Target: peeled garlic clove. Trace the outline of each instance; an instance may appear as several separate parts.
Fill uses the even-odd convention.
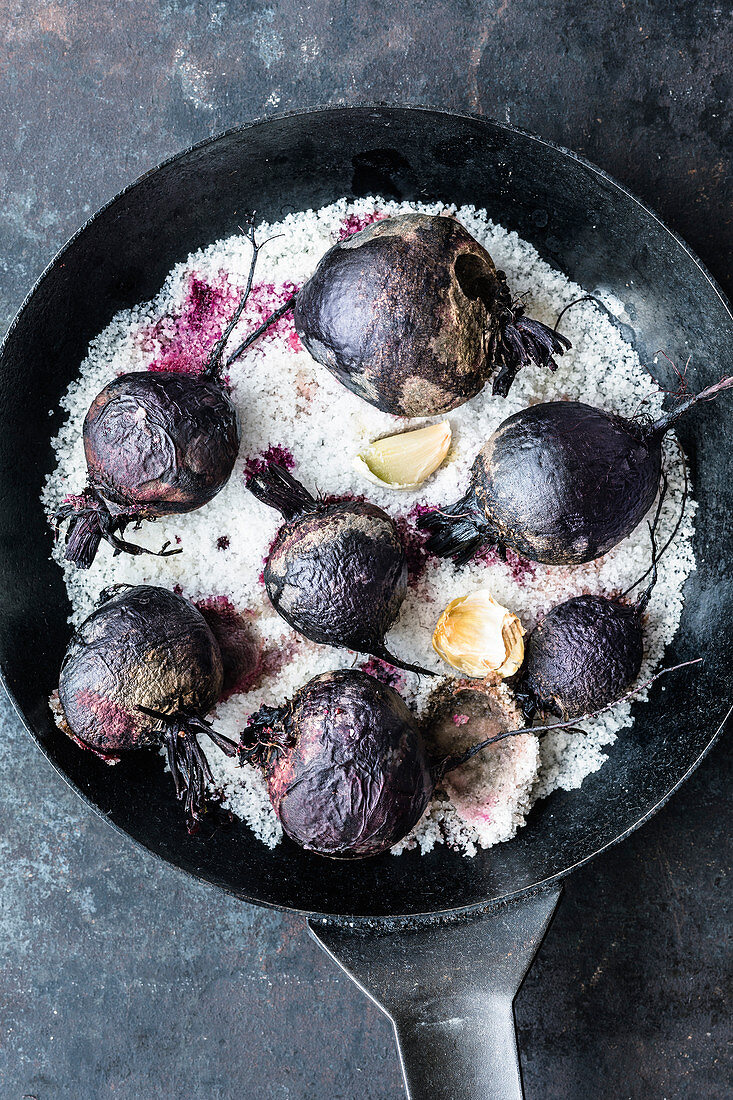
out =
[[[483,677],[493,673],[501,677],[511,676],[519,670],[524,656],[524,630],[518,617],[495,601],[485,588],[451,601],[439,618],[433,636],[433,647],[443,660],[468,676]]]
[[[418,488],[444,461],[451,444],[451,428],[448,420],[439,423],[377,440],[369,445],[355,460],[355,466],[363,475],[376,484],[399,490]]]

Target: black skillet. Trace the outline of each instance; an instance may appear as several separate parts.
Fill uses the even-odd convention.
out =
[[[733,518],[733,464],[729,459],[730,398],[703,405],[685,420],[679,434],[691,460],[698,511],[695,545],[698,567],[686,584],[683,618],[666,660],[673,663],[701,656],[705,664],[656,684],[648,704],[635,707],[637,721],[610,750],[608,763],[573,792],[557,792],[537,806],[514,840],[469,859],[440,847],[424,858],[414,853],[345,865],[308,855],[287,843],[268,851],[241,823],[206,840],[188,836],[160,760],[146,753],[111,770],[80,751],[55,728],[46,705],[69,634],[68,602],[59,570],[49,559],[51,536],[38,499],[44,478],[54,463],[49,439],[59,420],[49,418],[94,337],[117,311],[154,295],[171,266],[195,249],[235,232],[250,210],[269,220],[346,196],[378,193],[399,199],[473,203],[532,242],[544,257],[589,290],[608,289],[624,302],[631,324],[624,331],[647,363],[659,348],[680,364],[691,358],[690,381],[698,389],[729,371],[733,319],[716,285],[685,244],[621,186],[576,155],[502,124],[437,111],[378,107],[314,111],[256,123],[203,142],[145,175],[92,218],[53,261],[21,308],[1,352],[0,510],[0,668],[21,718],[53,764],[84,799],[117,828],[161,858],[250,902],[308,913],[312,933],[395,1022],[409,1095],[415,1100],[522,1096],[510,1004],[556,905],[561,877],[637,827],[663,803],[705,754],[726,718],[731,691],[733,639],[727,629],[733,601],[729,551]],[[662,359],[656,368],[664,387],[677,385],[671,367]]]

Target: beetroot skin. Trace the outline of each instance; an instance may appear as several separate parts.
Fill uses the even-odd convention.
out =
[[[539,711],[554,714],[565,721],[596,710],[619,698],[638,676],[643,658],[643,611],[647,601],[631,604],[595,595],[583,595],[569,600],[552,609],[530,634],[526,644],[526,656],[517,693],[528,717]]]
[[[272,546],[262,575],[272,606],[293,628],[314,642],[365,652],[411,671],[427,671],[398,661],[385,649],[384,636],[396,619],[407,591],[407,560],[396,524],[383,510],[367,502],[349,500],[331,503],[314,498],[284,467],[272,464],[247,478],[248,489],[262,502],[279,510],[286,519]]]
[[[312,277],[296,295],[294,321],[302,343],[314,358],[332,372],[348,389],[385,412],[407,417],[441,415],[463,403],[480,391],[489,376],[495,372],[494,393],[506,394],[519,368],[530,361],[554,368],[553,354],[562,354],[569,342],[538,322],[523,317],[523,306],[513,305],[503,272],[498,272],[489,254],[455,218],[413,213],[379,220],[340,241],[325,254]]]
[[[655,421],[628,419],[577,401],[557,401],[533,405],[505,419],[474,460],[468,492],[458,502],[420,517],[418,524],[431,533],[426,548],[441,557],[451,557],[459,564],[471,559],[482,547],[511,548],[530,560],[555,565],[581,564],[599,558],[633,531],[650,508],[660,487],[663,437],[697,402],[715,399],[722,392],[733,387],[733,377],[727,377],[695,395],[687,396]]]
[[[190,822],[198,821],[203,814],[206,782],[212,778],[196,734],[205,733],[230,756],[237,748],[205,723],[204,716],[217,702],[223,686],[223,665],[218,644],[200,612],[186,599],[158,586],[128,586],[108,599],[80,625],[72,638],[62,664],[59,683],[59,699],[67,731],[76,743],[108,760],[123,752],[165,745],[177,793],[185,801]]]
[[[241,757],[260,766],[266,779],[269,797],[287,835],[304,848],[332,858],[363,858],[384,852],[411,831],[426,809],[434,787],[434,776],[417,723],[399,695],[392,689],[360,671],[342,670],[317,676],[300,689],[289,703],[279,708],[263,707],[253,718],[242,739]]]
[[[119,377],[103,389],[91,405],[84,422],[83,435],[90,482],[116,510],[137,507],[148,517],[192,511],[211,500],[229,479],[238,453],[241,432],[237,411],[220,385],[213,380],[170,372],[140,372]]]
[[[661,470],[661,437],[651,436],[639,425],[581,403],[557,401],[531,406],[505,420],[473,461],[469,492],[457,503],[420,518],[419,524],[432,533],[427,549],[441,556],[451,556],[461,564],[485,546],[510,547],[530,560],[558,565],[583,563],[601,556],[634,530],[653,503],[659,487]]]

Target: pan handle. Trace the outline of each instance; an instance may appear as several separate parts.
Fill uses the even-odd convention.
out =
[[[331,924],[311,918],[308,923],[311,936],[393,1023],[409,1100],[519,1100],[523,1097],[512,1004],[552,918],[562,889],[555,888],[446,923],[363,922]]]

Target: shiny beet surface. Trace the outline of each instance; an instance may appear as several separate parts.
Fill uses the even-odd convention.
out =
[[[661,472],[661,442],[663,433],[579,402],[558,401],[534,405],[509,417],[491,437],[473,462],[469,492],[456,504],[421,517],[418,524],[432,533],[427,548],[438,555],[465,562],[483,545],[510,547],[528,559],[555,565],[584,563],[601,556],[632,532],[650,508],[658,492]]]
[[[266,779],[270,799],[287,835],[304,848],[335,858],[361,858],[380,854],[406,836],[424,813],[433,791],[434,777],[418,724],[400,696],[391,688],[359,670],[338,670],[312,678],[286,705],[278,708],[262,707],[242,737],[242,757],[260,766]]]
[[[400,416],[428,416],[446,413],[479,392],[491,373],[498,370],[494,390],[506,394],[519,367],[530,361],[553,367],[552,354],[561,354],[569,342],[538,323],[522,317],[523,307],[513,308],[503,272],[498,272],[489,254],[455,218],[414,213],[383,219],[340,241],[325,254],[315,272],[296,297],[294,320],[301,341],[317,361],[329,369],[347,388],[381,410]]]

